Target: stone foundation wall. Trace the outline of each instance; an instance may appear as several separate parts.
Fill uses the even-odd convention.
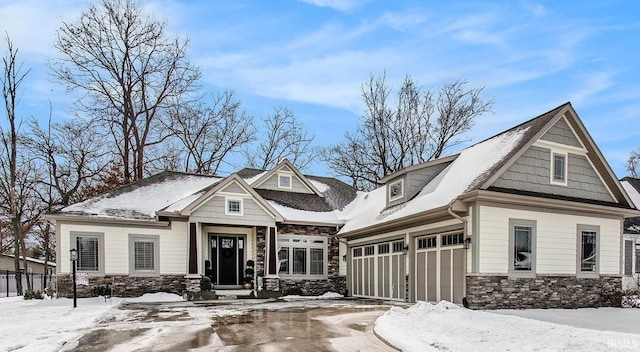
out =
[[[283,295],[319,296],[327,292],[336,292],[346,296],[346,277],[336,277],[325,280],[301,280],[280,279],[279,285]]]
[[[280,286],[279,282],[280,280],[276,278],[264,278],[263,284],[264,290],[269,291],[280,291]]]
[[[622,286],[620,277],[608,276],[603,276],[599,278],[580,278],[565,276],[539,276],[535,278],[509,278],[505,276],[476,276],[468,275],[466,279],[466,297],[469,308],[474,309],[513,309],[536,308],[568,308],[572,309],[590,307],[620,307]]]
[[[89,286],[77,285],[77,296],[81,298],[92,296],[92,288],[94,292],[100,286],[113,288],[113,295],[117,297],[137,297],[147,293],[166,292],[181,295],[186,291],[186,281],[183,275],[177,275],[153,277],[115,276],[107,275],[103,277],[89,277]],[[57,274],[57,288],[59,297],[65,297],[69,298],[73,297],[72,279],[71,275]]]
[[[338,277],[339,273],[339,240],[337,236],[338,228],[331,226],[292,225],[288,224],[286,225],[279,225],[277,230],[279,235],[284,235],[288,234],[297,235],[322,236],[327,238],[328,256],[328,278]]]

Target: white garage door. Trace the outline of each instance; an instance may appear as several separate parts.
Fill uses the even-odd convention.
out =
[[[461,303],[464,296],[465,268],[465,249],[463,248],[464,236],[463,232],[441,234],[415,238],[415,250],[415,291],[416,300],[437,302],[441,300],[445,300],[456,303]]]
[[[351,248],[352,259],[351,272],[351,291],[353,296],[399,300],[405,300],[405,264],[406,256],[403,251],[405,247],[404,241],[390,241],[380,243],[354,247]]]

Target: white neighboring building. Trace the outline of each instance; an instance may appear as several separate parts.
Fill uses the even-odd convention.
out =
[[[636,289],[640,286],[640,217],[633,217],[625,219],[624,228],[623,262],[624,264],[623,271],[623,290]],[[640,206],[640,179],[636,178],[626,177],[621,180],[622,185],[631,199],[637,207]]]

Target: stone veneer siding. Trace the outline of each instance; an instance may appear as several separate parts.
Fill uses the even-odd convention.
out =
[[[265,265],[266,243],[266,239],[267,227],[256,227],[256,256],[255,271],[256,277],[264,277],[265,273]]]
[[[568,308],[572,309],[590,307],[621,307],[621,277],[611,276],[603,276],[599,278],[580,278],[568,276],[539,276],[535,278],[509,278],[505,276],[495,276],[467,275],[466,280],[466,297],[469,308],[474,309],[514,309],[537,308]]]
[[[100,286],[108,286],[113,288],[113,295],[117,297],[137,297],[147,293],[166,292],[181,295],[186,291],[186,280],[184,275],[166,275],[155,277],[143,277],[120,275],[113,276],[107,275],[103,277],[89,277],[89,286],[79,285],[76,287],[78,297],[82,298],[91,296],[91,289]],[[65,297],[69,298],[73,297],[72,279],[70,274],[57,274],[57,288],[59,297]]]
[[[304,295],[321,295],[327,292],[335,292],[346,295],[346,277],[339,275],[339,240],[337,236],[338,229],[333,226],[325,226],[295,225],[287,224],[278,226],[278,235],[298,235],[321,236],[327,238],[327,259],[328,257],[327,270],[328,278],[325,280],[308,279],[296,280],[285,278],[280,278],[278,285],[271,283],[270,287],[279,286],[280,291],[285,295],[293,294]]]

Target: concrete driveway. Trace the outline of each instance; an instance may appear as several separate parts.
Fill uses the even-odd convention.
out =
[[[374,336],[373,325],[376,318],[388,310],[389,306],[373,302],[350,300],[274,302],[239,300],[207,305],[195,305],[189,302],[154,304],[123,304],[98,320],[94,328],[71,345],[64,347],[63,351],[350,351],[397,351]]]

